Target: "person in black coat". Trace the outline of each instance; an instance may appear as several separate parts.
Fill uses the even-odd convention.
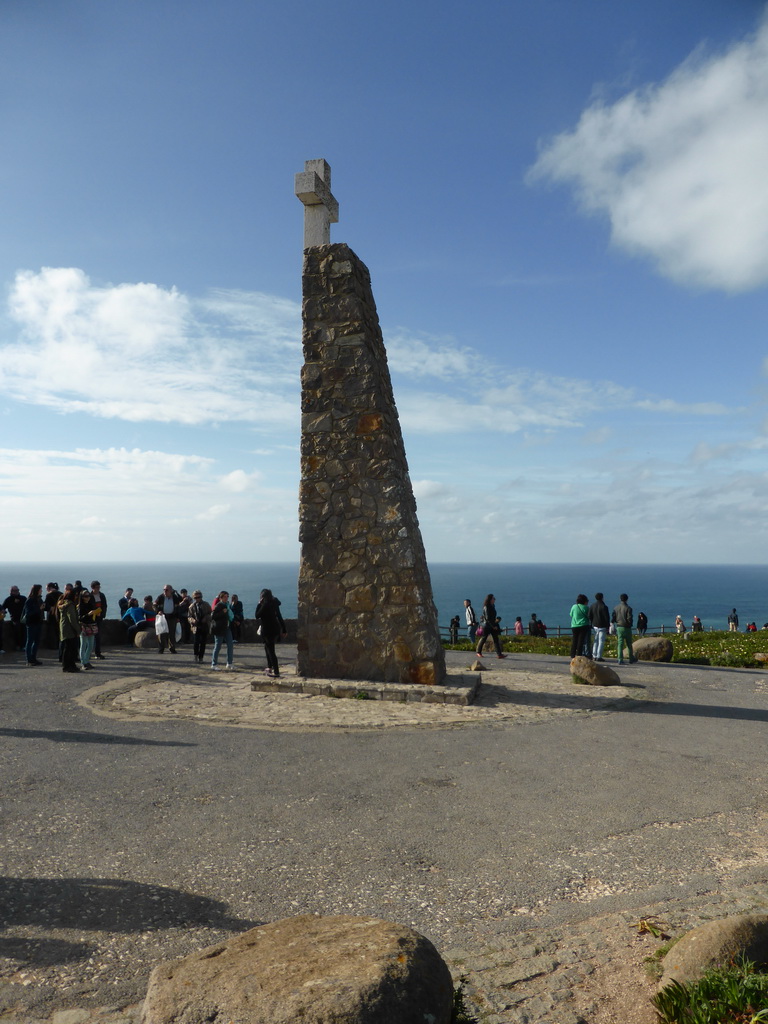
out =
[[[26,600],[21,594],[18,586],[11,586],[9,595],[4,601],[2,605],[2,609],[9,617],[11,621],[11,627],[14,643],[17,649],[20,650],[26,646],[26,629],[21,620]]]
[[[598,591],[595,595],[595,600],[589,607],[589,617],[592,629],[593,644],[591,653],[595,661],[603,661],[603,653],[605,641],[610,627],[610,612],[604,601],[604,595]]]
[[[32,588],[24,605],[23,612],[23,619],[26,629],[26,666],[38,666],[42,664],[37,658],[37,650],[41,635],[44,610],[44,602],[42,596],[42,584],[35,584]]]
[[[269,589],[262,589],[260,597],[260,601],[255,611],[255,615],[258,625],[260,638],[265,647],[267,663],[266,675],[279,679],[280,674],[278,662],[275,650],[275,643],[282,637],[287,635],[285,624],[280,611],[280,602]]]

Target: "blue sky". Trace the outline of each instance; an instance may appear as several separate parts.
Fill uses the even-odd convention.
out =
[[[297,532],[302,212],[292,181],[307,159],[328,159],[341,212],[331,240],[348,243],[371,270],[428,558],[433,561],[748,562],[763,560],[768,531],[766,324],[768,305],[768,11],[750,0],[583,0],[378,3],[220,0],[5,0],[0,8],[0,410],[0,506],[7,559],[104,559],[297,560]]]

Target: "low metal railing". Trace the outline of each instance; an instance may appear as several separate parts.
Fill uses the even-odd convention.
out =
[[[467,627],[459,627],[457,640],[453,640],[450,626],[439,626],[441,639],[450,642],[457,642],[468,638]],[[662,624],[658,626],[648,626],[643,635],[656,635],[675,634],[677,631],[674,625],[669,626]],[[571,626],[546,626],[547,638],[566,636],[570,637],[572,633]],[[501,636],[515,638],[514,627],[506,627],[501,629]],[[702,628],[701,632],[715,632],[720,631],[724,632],[728,630],[712,626]],[[527,627],[521,639],[529,638]],[[633,627],[633,636],[639,636],[637,628]],[[688,633],[694,631],[689,628],[684,631]]]

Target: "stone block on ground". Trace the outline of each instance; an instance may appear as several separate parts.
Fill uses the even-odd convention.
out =
[[[667,637],[661,636],[657,637],[644,637],[633,640],[633,654],[639,661],[671,662],[673,655],[673,645]]]
[[[350,1024],[450,1024],[454,984],[447,966],[431,942],[412,929],[370,917],[302,915],[254,928],[227,942],[155,969],[151,974],[141,1019],[142,1024],[208,1024],[213,1020],[236,1024]]]
[[[620,685],[620,676],[610,667],[583,656],[575,656],[570,663],[570,671],[575,681],[586,685],[601,686]]]
[[[691,930],[672,947],[663,960],[663,973],[659,986],[660,991],[675,980],[682,984],[690,984],[700,979],[704,973],[713,967],[726,964],[734,958],[743,957],[758,964],[768,964],[768,915],[741,915],[708,922]]]

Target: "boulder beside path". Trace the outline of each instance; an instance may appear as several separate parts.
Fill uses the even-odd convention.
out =
[[[322,1024],[331,1020],[342,1024],[450,1024],[454,988],[449,970],[432,943],[413,929],[371,917],[301,915],[254,928],[226,942],[155,969],[151,975],[141,1018],[142,1024],[209,1024],[212,1020],[240,1024]]]
[[[621,681],[619,675],[611,667],[582,656],[575,656],[570,663],[570,670],[575,682],[587,685],[601,686],[620,685]]]
[[[741,915],[707,922],[689,931],[669,950],[663,961],[663,973],[659,986],[660,991],[674,981],[684,984],[696,983],[711,968],[724,965],[734,959],[742,957],[758,964],[768,963],[768,915]]]
[[[657,637],[644,637],[633,640],[633,655],[639,660],[657,662],[671,662],[673,655],[673,646],[670,640],[662,635]]]

